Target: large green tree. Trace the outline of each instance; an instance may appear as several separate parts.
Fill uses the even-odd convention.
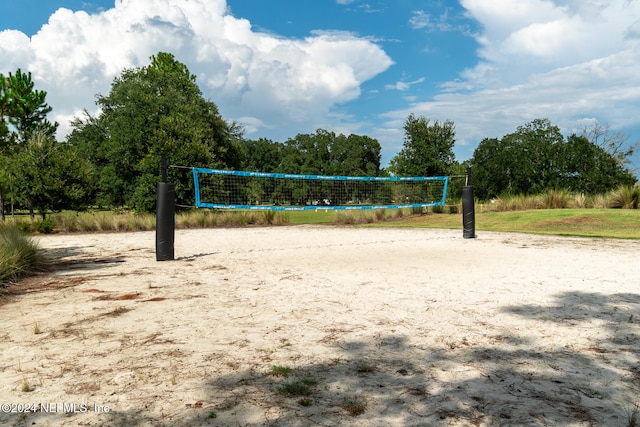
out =
[[[9,134],[8,120],[10,112],[10,91],[8,85],[8,78],[1,73],[0,74],[0,153],[5,149],[8,140]]]
[[[36,130],[46,135],[53,135],[57,128],[58,124],[49,122],[46,116],[53,110],[46,102],[46,92],[34,88],[35,84],[32,80],[31,72],[23,73],[18,69],[15,75],[10,74],[8,79],[12,94],[12,106],[11,104],[12,115],[10,121],[16,128],[22,141],[27,141]]]
[[[14,192],[33,215],[34,210],[38,212],[44,220],[48,211],[66,209],[82,209],[86,200],[88,177],[91,173],[91,165],[89,161],[80,157],[74,147],[56,141],[53,136],[41,130],[32,133],[24,148],[13,156],[11,168],[15,177],[14,184]]]
[[[509,152],[509,157],[508,169],[510,177],[510,187],[513,192],[524,194],[535,194],[549,188],[557,187],[560,174],[560,168],[558,152],[563,142],[563,136],[558,126],[553,125],[548,119],[537,119],[517,128],[516,132],[507,135],[502,139],[502,143]]]
[[[640,149],[640,139],[630,144],[629,137],[623,133],[625,132],[613,130],[610,124],[601,124],[598,120],[591,122],[582,124],[579,128],[578,135],[587,138],[590,142],[599,147],[618,161],[622,166],[627,167],[631,164],[631,159],[636,152]]]
[[[635,178],[617,162],[613,156],[597,145],[585,138],[573,135],[565,141],[558,127],[554,125],[547,119],[538,119],[517,128],[516,132],[506,135],[501,139],[483,139],[475,150],[471,162],[474,168],[473,181],[477,196],[483,199],[499,196],[503,194],[535,194],[551,189],[565,189],[593,194],[607,191],[617,186],[635,182]]]
[[[8,190],[18,191],[18,185],[23,179],[22,171],[15,166],[18,156],[26,149],[27,143],[36,132],[52,138],[58,125],[49,121],[46,116],[51,111],[51,107],[46,103],[47,92],[35,89],[35,85],[30,72],[25,73],[18,69],[15,74],[10,73],[6,76],[0,73],[0,163],[3,167],[0,171],[0,220],[4,220],[4,212],[5,196]],[[21,199],[23,194],[11,194],[11,199]]]
[[[378,141],[367,136],[352,134],[348,136],[340,134],[334,140],[330,148],[330,166],[328,171],[332,175],[357,176],[378,176],[381,172],[380,166],[381,160],[381,147]]]
[[[97,103],[103,112],[96,117],[86,114],[72,123],[73,129],[67,140],[95,163],[96,173],[97,203],[113,206],[123,206],[142,211],[151,211],[155,208],[156,186],[161,177],[159,161],[161,155],[166,154],[170,163],[175,165],[229,168],[237,168],[240,164],[241,158],[239,142],[243,133],[238,126],[223,119],[214,103],[205,99],[196,83],[196,79],[185,66],[168,53],[161,52],[152,58],[148,66],[126,70],[113,81],[110,94],[106,96],[98,96]],[[170,169],[169,179],[176,184],[178,203],[191,204],[193,199],[192,182],[183,170]]]
[[[398,176],[441,176],[449,174],[451,168],[455,163],[455,156],[453,152],[453,147],[455,143],[455,124],[449,120],[442,122],[436,121],[432,123],[427,118],[410,114],[404,124],[404,142],[401,150],[390,162],[389,171]]]
[[[241,141],[243,153],[243,161],[241,167],[244,170],[259,172],[275,172],[281,164],[283,144],[264,138],[260,138],[257,140],[246,139]]]
[[[378,141],[369,137],[353,134],[347,136],[322,129],[318,129],[314,134],[300,134],[286,141],[282,149],[282,159],[277,172],[300,174],[337,175],[352,176],[376,176],[380,174],[380,167],[381,147]]]
[[[329,175],[331,145],[335,137],[335,133],[322,129],[318,129],[314,134],[298,134],[293,138],[289,138],[284,144],[282,161],[278,172],[297,174],[310,174]]]
[[[505,149],[500,139],[494,138],[485,138],[479,144],[475,150],[471,160],[474,190],[476,195],[481,199],[485,199],[497,196],[504,193],[512,192],[511,175],[511,170],[514,166],[513,160],[510,156],[509,150]]]
[[[605,149],[601,146],[590,141],[586,137],[573,134],[567,138],[561,149],[558,162],[561,166],[561,175],[559,187],[574,192],[583,192],[589,194],[601,194],[622,185],[633,185],[637,179],[625,168],[625,162],[621,158]]]

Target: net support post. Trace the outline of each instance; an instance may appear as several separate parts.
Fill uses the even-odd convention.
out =
[[[471,186],[471,168],[467,168],[467,173],[466,182],[462,189],[462,198],[463,232],[463,238],[468,239],[477,237],[475,233],[475,210],[474,189],[472,184]]]
[[[158,182],[157,189],[156,224],[156,261],[174,260],[175,219],[175,185],[171,183],[166,183],[166,158],[163,154],[161,161],[162,175],[162,182]]]

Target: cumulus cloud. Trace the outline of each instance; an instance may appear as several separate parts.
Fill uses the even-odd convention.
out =
[[[477,65],[463,71],[458,78],[441,85],[442,92],[430,100],[412,103],[405,108],[383,114],[385,130],[398,128],[410,112],[441,120],[450,119],[455,121],[458,139],[456,149],[459,158],[470,158],[477,142],[486,137],[501,137],[516,130],[518,126],[539,118],[548,118],[568,134],[576,129],[576,124],[587,118],[595,118],[601,123],[610,124],[613,129],[640,130],[640,74],[636,73],[640,65],[640,3],[622,0],[460,0],[467,16],[481,24],[481,31],[474,36],[479,45]]]
[[[150,56],[160,51],[171,52],[195,74],[206,97],[216,102],[225,118],[247,124],[247,130],[258,132],[266,127],[277,127],[286,122],[318,123],[335,104],[358,98],[361,84],[387,69],[393,63],[385,52],[373,42],[349,33],[313,33],[302,39],[290,39],[254,30],[250,22],[233,16],[224,0],[153,0],[151,8],[148,0],[116,0],[115,7],[93,14],[60,8],[31,39],[17,31],[0,31],[0,71],[5,73],[20,68],[31,71],[39,89],[47,90],[49,104],[55,109],[52,119],[60,122],[63,135],[68,131],[68,119],[85,108],[92,110],[96,93],[108,94],[111,82],[124,69],[148,64]]]
[[[475,36],[480,46],[478,53],[480,60],[475,68],[467,70],[463,75],[466,80],[474,83],[479,87],[497,87],[520,82],[533,75],[607,56],[626,48],[625,39],[633,36],[634,23],[640,16],[640,3],[623,0],[613,0],[609,2],[594,0],[460,0],[470,17],[482,24],[483,31]]]
[[[611,124],[614,130],[637,125],[640,101],[640,76],[635,71],[638,65],[637,52],[623,51],[608,57],[557,69],[531,78],[526,83],[495,89],[485,89],[469,93],[447,93],[436,96],[433,101],[415,103],[406,109],[390,112],[384,115],[387,128],[399,127],[410,112],[439,120],[452,119],[456,124],[459,155],[465,158],[470,157],[472,148],[483,138],[501,137],[516,130],[517,126],[527,123],[537,118],[549,118],[567,134],[575,131],[577,123],[587,118],[596,117],[599,122]]]
[[[147,65],[150,56],[162,51],[170,52],[189,67],[206,97],[217,103],[224,118],[244,124],[249,138],[267,136],[281,141],[299,132],[312,132],[317,128],[363,133],[379,139],[383,147],[383,161],[397,154],[402,138],[402,124],[410,112],[438,119],[456,122],[458,158],[469,158],[474,147],[483,137],[500,137],[533,119],[547,117],[567,131],[586,118],[594,119],[615,129],[640,129],[640,1],[621,0],[459,0],[467,20],[462,20],[452,7],[439,16],[407,9],[405,18],[415,37],[435,37],[435,33],[456,31],[472,36],[478,45],[475,64],[439,87],[439,94],[426,100],[420,97],[425,88],[412,92],[424,80],[385,82],[381,78],[361,93],[363,85],[391,67],[393,61],[378,43],[390,42],[343,31],[314,31],[301,38],[287,38],[255,29],[250,21],[234,16],[225,0],[115,0],[114,7],[91,14],[59,8],[31,39],[17,30],[0,31],[0,72],[9,73],[19,68],[33,73],[37,88],[48,91],[48,102],[55,110],[50,119],[61,123],[61,139],[68,131],[68,121],[85,108],[95,113],[95,94],[108,94],[112,80],[126,68]],[[406,107],[385,113],[380,121],[372,114],[354,117],[348,105],[359,97],[379,103],[382,88],[388,95],[397,90]],[[367,3],[337,0],[337,4],[356,4],[359,12]]]

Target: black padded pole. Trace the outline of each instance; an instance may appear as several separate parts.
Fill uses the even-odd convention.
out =
[[[156,232],[156,257],[157,261],[174,260],[175,215],[175,185],[166,182],[166,158],[163,154],[161,162],[162,174],[163,182],[159,182],[157,188]]]
[[[161,182],[167,182],[167,162],[166,155],[162,154],[164,155],[161,155],[161,164],[160,164],[162,176]]]
[[[467,172],[466,185],[462,189],[462,203],[463,225],[463,238],[476,238],[475,229],[475,219],[474,196],[474,190],[471,184],[471,168],[468,168]]]

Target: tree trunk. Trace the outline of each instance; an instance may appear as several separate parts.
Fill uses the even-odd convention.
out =
[[[4,222],[5,218],[4,205],[4,192],[1,186],[0,188],[0,222]]]

